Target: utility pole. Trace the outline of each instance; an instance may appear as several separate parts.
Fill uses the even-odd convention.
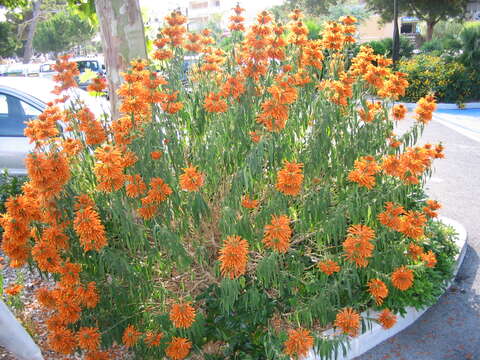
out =
[[[392,57],[394,69],[398,68],[397,67],[398,62],[399,58],[400,42],[399,32],[398,21],[398,0],[393,0],[394,2],[394,25],[393,40],[392,53]]]

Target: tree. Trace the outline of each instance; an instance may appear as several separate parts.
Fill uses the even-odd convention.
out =
[[[328,10],[331,5],[336,5],[336,4],[345,2],[345,0],[286,0],[284,4],[285,7],[290,10],[298,8],[304,10],[306,14],[315,15],[319,15],[328,13]]]
[[[33,13],[31,21],[28,28],[27,38],[25,43],[23,59],[23,63],[29,63],[31,59],[33,52],[33,41],[37,27],[38,22],[41,14],[41,10],[42,0],[37,0],[33,2]]]
[[[0,22],[0,58],[4,58],[13,56],[15,54],[15,50],[20,46],[19,41],[17,40],[13,25],[7,22]]]
[[[35,49],[42,53],[47,53],[52,52],[56,54],[61,52],[70,50],[74,46],[79,45],[92,38],[95,33],[94,27],[86,20],[75,14],[70,11],[62,11],[57,13],[48,20],[40,23],[33,41]]]
[[[118,106],[119,102],[117,91],[122,81],[120,73],[127,70],[130,61],[136,58],[145,58],[147,57],[144,27],[138,0],[96,0],[95,5],[96,11],[99,21],[109,84],[109,91],[112,119],[118,118]]]
[[[435,26],[439,21],[451,18],[462,17],[465,15],[468,0],[403,0],[398,2],[399,8],[399,14],[403,14],[416,17],[421,20],[426,22],[427,28],[426,38],[428,41],[432,39],[433,31]],[[393,0],[366,0],[368,5],[369,9],[380,15],[384,21],[393,21]]]
[[[12,8],[16,8],[21,6],[25,6],[27,4],[27,0],[0,0],[0,7]]]

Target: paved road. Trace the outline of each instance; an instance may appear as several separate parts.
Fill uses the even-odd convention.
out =
[[[466,257],[455,282],[450,290],[414,324],[396,336],[389,339],[355,360],[480,360],[480,182],[480,111],[443,111],[438,113],[435,120],[431,122],[425,131],[420,143],[434,143],[440,141],[446,146],[446,158],[435,161],[435,173],[427,185],[427,190],[431,198],[439,200],[443,204],[442,215],[455,219],[463,223],[468,233]]]

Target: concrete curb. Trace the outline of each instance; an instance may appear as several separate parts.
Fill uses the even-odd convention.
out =
[[[430,307],[419,310],[409,306],[406,310],[405,317],[397,316],[397,323],[391,328],[387,330],[383,329],[379,324],[373,321],[368,321],[367,327],[367,331],[360,335],[354,338],[349,338],[349,347],[348,354],[343,357],[341,349],[336,360],[351,360],[365,353],[379,344],[384,341],[400,332],[412,324],[426,312]],[[454,280],[465,257],[467,246],[466,247],[467,233],[463,225],[456,221],[445,217],[439,217],[439,220],[445,224],[453,227],[458,234],[455,241],[460,251],[456,258],[456,265],[452,279],[449,282],[446,290],[450,287]],[[378,311],[368,310],[360,314],[363,319],[368,319],[377,318]],[[323,360],[312,351],[304,360]],[[323,332],[322,336],[327,338],[335,336],[333,328]]]
[[[438,103],[437,106],[437,110],[461,110],[456,103]],[[480,109],[480,102],[472,102],[470,103],[465,103],[463,109]],[[409,110],[413,110],[417,105],[416,103],[412,103],[396,102],[396,104],[403,104]]]

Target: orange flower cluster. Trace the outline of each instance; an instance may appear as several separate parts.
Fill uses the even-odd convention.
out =
[[[230,96],[234,99],[238,99],[245,91],[245,80],[240,74],[236,74],[227,78],[225,82],[222,85],[220,93],[220,97],[226,98]]]
[[[241,205],[244,207],[248,209],[254,209],[259,206],[259,202],[258,200],[250,199],[249,195],[246,195],[242,198]]]
[[[443,149],[441,145],[432,150],[431,144],[427,144],[422,147],[409,148],[408,147],[404,153],[397,155],[390,155],[383,158],[381,167],[383,172],[391,176],[394,176],[399,178],[408,184],[419,184],[419,178],[431,165],[433,159],[443,157],[442,153]]]
[[[165,37],[160,37],[154,40],[154,45],[156,49],[153,54],[153,58],[160,61],[167,60],[173,58],[173,51],[170,49],[165,47],[169,43],[169,39]]]
[[[417,105],[414,111],[416,120],[425,124],[432,120],[433,113],[436,109],[436,103],[435,99],[433,95],[428,95],[418,100]]]
[[[158,209],[159,204],[166,200],[173,192],[170,186],[164,182],[162,178],[151,178],[150,183],[150,188],[146,196],[141,200],[143,206],[138,209],[138,213],[143,219],[148,220],[154,217]]]
[[[204,174],[198,171],[196,166],[189,166],[191,167],[183,168],[184,172],[179,179],[181,190],[193,192],[198,191],[204,185],[204,181],[205,177]]]
[[[248,255],[249,245],[247,241],[238,236],[228,236],[224,242],[222,249],[220,250],[220,254],[219,259],[222,276],[227,277],[231,279],[237,278],[242,275],[246,273],[246,267],[248,259]]]
[[[402,104],[397,104],[392,107],[392,115],[394,120],[399,121],[404,119],[407,112],[408,111],[406,107]]]
[[[204,63],[201,65],[200,70],[201,72],[217,74],[221,73],[222,71],[221,65],[225,62],[225,54],[223,50],[217,48],[209,47],[204,48],[205,55],[202,59]]]
[[[94,351],[98,349],[100,345],[100,333],[98,332],[98,328],[88,327],[83,327],[79,329],[78,334],[76,334],[78,345],[81,349],[87,350]]]
[[[380,171],[380,167],[372,156],[364,156],[354,162],[354,169],[348,174],[348,178],[350,181],[358,183],[360,187],[361,186],[371,189],[375,186],[376,181],[374,176]]]
[[[406,266],[401,266],[401,267],[397,269],[392,273],[391,277],[392,285],[402,291],[408,290],[413,284],[414,275],[412,270],[405,267]]]
[[[323,62],[324,58],[322,44],[321,40],[316,40],[312,41],[308,41],[302,48],[301,61],[301,66],[304,67],[310,66],[320,70],[323,68]]]
[[[99,147],[95,150],[95,156],[97,161],[95,164],[94,171],[97,178],[98,184],[97,186],[99,190],[106,192],[118,191],[119,189],[123,187],[125,180],[124,170],[126,166],[125,161],[125,156],[118,146],[115,146],[107,144]]]
[[[263,243],[269,248],[271,248],[281,253],[286,253],[290,245],[290,239],[292,234],[292,230],[290,227],[290,220],[287,215],[282,215],[278,216],[272,215],[271,223],[265,226],[265,234],[263,239]]]
[[[169,343],[165,351],[166,355],[170,358],[174,360],[181,360],[187,357],[190,351],[192,344],[188,339],[180,337],[173,337]]]
[[[343,244],[343,248],[345,252],[344,256],[348,260],[355,263],[359,267],[366,267],[368,264],[368,258],[372,256],[372,253],[374,249],[374,245],[371,241],[375,238],[375,231],[369,227],[364,225],[351,225],[348,230],[348,234]]]
[[[321,35],[323,46],[326,49],[334,50],[338,50],[342,49],[345,43],[345,35],[344,30],[345,30],[343,25],[332,21],[328,21]]]
[[[125,188],[127,196],[133,198],[139,197],[141,195],[147,190],[147,187],[142,178],[140,174],[137,174],[133,175],[127,175],[126,178]]]
[[[314,344],[314,340],[309,331],[305,329],[300,328],[298,329],[290,329],[288,332],[288,339],[284,343],[284,353],[292,357],[300,358],[306,356]]]
[[[341,268],[340,267],[337,262],[336,262],[332,260],[326,260],[317,263],[317,267],[324,273],[329,276],[336,272],[339,272]]]
[[[4,289],[4,293],[7,295],[11,296],[15,296],[19,294],[23,289],[23,285],[19,284],[13,284]]]
[[[177,328],[190,328],[195,320],[196,312],[194,308],[188,303],[181,303],[172,305],[170,312],[169,317],[173,324]]]
[[[27,122],[24,131],[24,135],[30,139],[30,143],[35,142],[39,142],[53,138],[59,135],[58,123],[64,122],[65,118],[63,113],[58,106],[51,105],[46,108],[43,113],[38,116],[38,118],[32,120]]]
[[[53,80],[60,85],[56,85],[53,91],[54,94],[58,95],[62,92],[74,87],[78,87],[75,77],[80,75],[76,62],[70,62],[71,54],[60,56],[53,68],[57,73],[53,76]]]
[[[381,324],[384,329],[389,329],[394,326],[397,320],[397,317],[388,309],[384,309],[378,316],[377,321]]]
[[[427,216],[431,218],[437,217],[438,215],[439,214],[435,211],[441,208],[441,204],[434,200],[430,200],[430,199],[426,201],[426,205],[428,206],[423,207],[423,210],[426,215]]]
[[[160,342],[164,335],[162,332],[158,333],[155,333],[150,331],[145,334],[145,338],[144,341],[147,346],[151,348],[151,347],[155,347],[160,345]]]
[[[307,27],[302,20],[303,16],[302,10],[296,9],[288,16],[292,19],[288,24],[289,34],[287,39],[289,43],[297,46],[301,46],[306,44],[308,40],[308,35],[309,31]]]
[[[288,118],[288,106],[295,102],[297,99],[297,90],[289,84],[294,81],[290,78],[284,78],[280,74],[276,79],[276,84],[275,84],[268,88],[268,92],[271,94],[272,98],[268,99],[261,104],[262,112],[257,117],[257,122],[262,124],[266,127],[268,131],[274,132],[278,132],[285,128],[286,122]]]
[[[241,14],[246,10],[242,8],[241,8],[237,2],[237,5],[231,10],[234,10],[235,14],[229,18],[231,22],[229,25],[229,30],[234,31],[238,31],[243,32],[245,31],[245,27],[243,23],[245,19]]]
[[[226,101],[222,99],[221,94],[216,94],[212,92],[210,92],[206,98],[204,103],[204,107],[207,112],[214,113],[222,113],[227,111],[228,107]]]
[[[129,325],[129,326],[125,328],[122,338],[122,341],[124,345],[128,348],[133,347],[138,342],[141,335],[141,332],[137,331],[137,330],[133,325]]]
[[[366,122],[367,123],[373,122],[374,119],[377,113],[379,113],[382,109],[382,104],[379,102],[370,102],[366,102],[367,107],[365,108],[361,108],[357,111],[362,121]]]
[[[92,206],[87,206],[87,207],[77,210],[74,222],[74,227],[75,231],[79,237],[80,242],[85,251],[96,250],[94,251],[99,251],[107,245],[107,240],[104,227],[100,220],[100,216]]]
[[[385,205],[385,211],[379,214],[378,217],[379,221],[385,226],[402,233],[407,236],[416,239],[423,237],[424,233],[423,229],[427,221],[426,217],[423,213],[416,211],[406,211],[403,207],[388,201]]]
[[[200,41],[202,37],[200,34],[192,33],[188,33],[188,38],[189,42],[185,44],[184,43],[184,48],[188,51],[195,53],[199,53],[203,50],[203,46],[200,42]]]
[[[87,87],[87,91],[89,92],[93,92],[100,93],[106,90],[107,86],[106,78],[102,77],[95,77],[92,81]]]
[[[94,115],[88,108],[83,108],[77,112],[76,115],[79,121],[79,129],[85,133],[86,141],[87,145],[97,145],[105,142],[107,138],[106,133],[100,121],[96,120]]]
[[[387,287],[384,282],[378,279],[371,279],[367,284],[369,293],[375,298],[375,301],[377,305],[381,305],[382,304],[384,299],[387,297],[389,292]]]
[[[303,164],[301,163],[291,162],[285,161],[284,168],[278,171],[277,176],[277,182],[276,186],[277,190],[281,192],[286,195],[294,196],[299,194],[303,181],[304,177],[302,171]]]
[[[342,106],[348,106],[348,100],[353,94],[352,85],[355,79],[344,72],[339,73],[339,80],[332,80],[328,79],[326,80],[322,80],[317,86],[318,89],[327,92],[329,95],[329,99],[335,104]]]
[[[181,46],[184,41],[184,36],[186,32],[186,29],[185,25],[187,21],[187,18],[181,14],[181,12],[177,10],[172,12],[171,14],[165,17],[165,21],[167,22],[167,26],[164,27],[161,32],[167,38],[169,43],[173,46]]]
[[[405,91],[409,84],[406,78],[407,74],[399,72],[389,73],[386,78],[382,85],[382,88],[378,90],[378,95],[384,98],[390,98],[395,100],[405,95]]]
[[[174,114],[183,109],[183,103],[179,101],[177,101],[178,91],[175,91],[169,94],[165,94],[164,101],[161,105],[163,111],[164,111],[169,114]]]
[[[334,323],[335,327],[340,328],[343,333],[353,337],[357,336],[360,326],[360,322],[361,316],[353,309],[348,307],[337,313],[336,318]]]
[[[422,253],[420,256],[425,265],[430,268],[436,267],[435,266],[437,262],[436,256],[431,250],[426,253],[422,252]]]

